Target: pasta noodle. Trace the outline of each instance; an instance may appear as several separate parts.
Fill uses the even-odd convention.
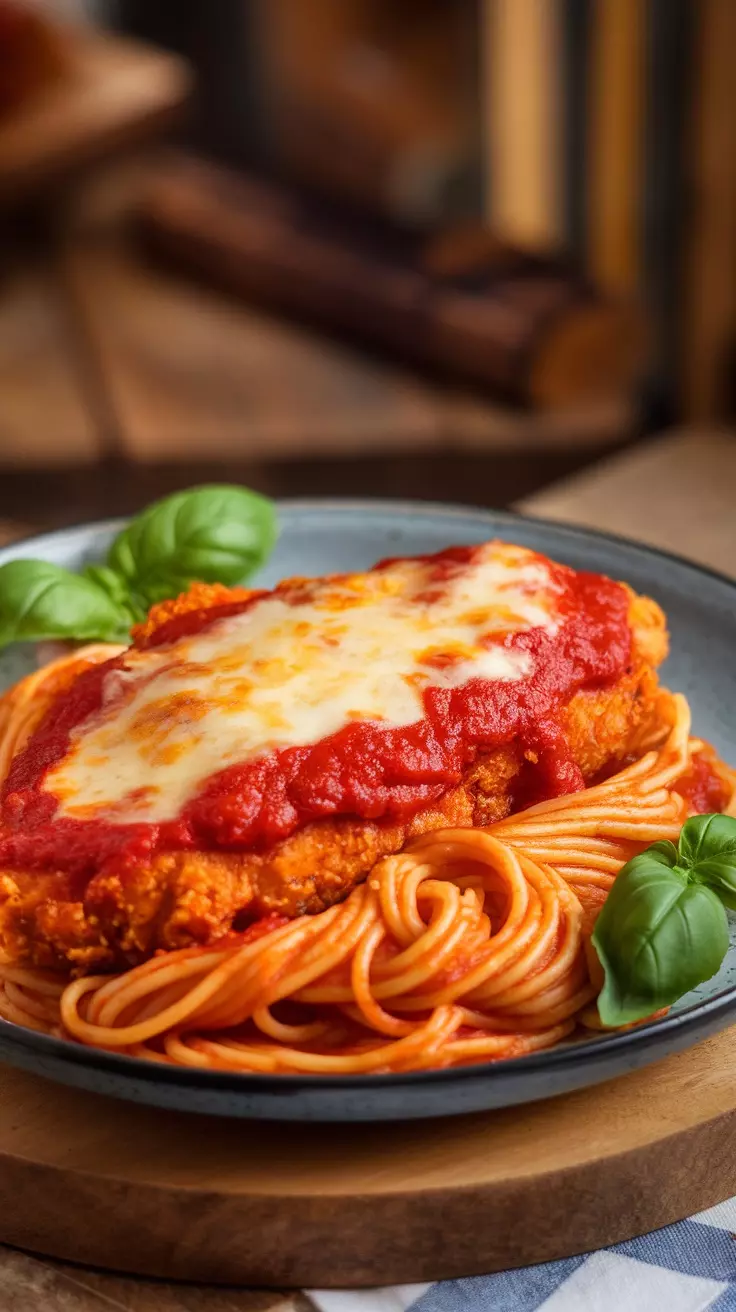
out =
[[[593,996],[582,952],[582,907],[560,877],[482,831],[452,830],[422,844],[420,850],[385,859],[369,880],[340,905],[313,917],[301,917],[248,942],[164,954],[121,976],[80,978],[59,991],[50,975],[4,968],[5,991],[16,1020],[25,1007],[33,1024],[54,1018],[78,1041],[182,1064],[274,1072],[349,1073],[422,1068],[519,1054],[552,1044],[572,1031],[575,1013]],[[279,1006],[287,1001],[300,1018],[279,1016]]]
[[[597,912],[622,865],[652,842],[667,839],[675,842],[688,812],[686,800],[671,788],[688,770],[693,749],[704,746],[689,737],[690,713],[686,699],[678,693],[672,697],[673,726],[661,749],[651,751],[604,783],[564,797],[545,802],[496,824],[493,831],[501,841],[523,849],[531,858],[553,867],[587,908]]]
[[[595,1025],[599,967],[588,941],[595,917],[621,865],[656,839],[677,839],[689,803],[674,788],[705,744],[689,736],[691,714],[683,696],[670,698],[664,741],[610,778],[583,791],[542,803],[487,828],[433,831],[377,864],[367,881],[330,910],[284,922],[273,918],[210,945],[162,953],[122,974],[66,977],[6,961],[0,964],[0,1016],[14,1023],[110,1050],[181,1066],[272,1073],[345,1074],[415,1070],[506,1058],[548,1047],[570,1035],[579,1023]],[[0,778],[56,694],[84,668],[121,650],[101,645],[81,649],[25,680],[0,701]]]

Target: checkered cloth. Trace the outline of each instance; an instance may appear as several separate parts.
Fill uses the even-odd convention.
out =
[[[497,1274],[430,1285],[410,1285],[363,1291],[309,1291],[320,1312],[445,1312],[705,1312],[736,1312],[736,1197],[686,1221],[591,1254]]]

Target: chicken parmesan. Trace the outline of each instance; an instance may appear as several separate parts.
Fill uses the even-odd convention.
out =
[[[522,809],[610,777],[666,731],[656,670],[668,651],[665,620],[657,604],[600,575],[575,571],[524,548],[495,541],[424,557],[384,560],[368,572],[286,580],[270,592],[197,584],[176,600],[158,604],[133,635],[133,645],[102,662],[84,662],[37,697],[10,759],[0,794],[0,941],[11,960],[84,971],[136,965],[155,953],[214,943],[266,916],[275,925],[331,907],[367,877],[380,860],[429,830],[489,826]],[[716,769],[699,765],[698,786],[713,800],[723,787]]]
[[[728,949],[728,911],[735,860],[734,774],[691,729],[687,699],[659,687],[656,672],[668,649],[664,616],[654,602],[603,576],[571,570],[531,551],[496,541],[422,557],[384,560],[366,573],[287,580],[269,593],[229,586],[263,545],[250,495],[228,488],[195,490],[148,509],[118,534],[103,565],[80,579],[40,562],[14,562],[0,575],[4,635],[88,637],[98,645],[72,648],[0,697],[0,1019],[86,1045],[187,1068],[319,1075],[418,1070],[514,1057],[554,1045],[580,1028],[617,1028],[656,1018],[691,988],[715,974]],[[127,645],[112,646],[153,603]],[[272,538],[273,516],[259,504],[258,512]]]

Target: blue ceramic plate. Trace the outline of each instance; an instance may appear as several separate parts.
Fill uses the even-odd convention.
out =
[[[58,1081],[139,1102],[216,1115],[282,1120],[347,1121],[414,1118],[463,1113],[537,1100],[617,1076],[691,1045],[736,1020],[736,931],[728,957],[719,975],[680,1001],[665,1019],[633,1030],[580,1040],[515,1060],[445,1071],[363,1077],[267,1076],[177,1069],[85,1048],[0,1022],[0,1058]],[[664,681],[690,698],[696,732],[712,742],[724,757],[736,763],[736,704],[734,674],[736,643],[736,583],[681,560],[620,539],[498,512],[485,512],[427,504],[315,501],[283,503],[280,509],[281,536],[273,557],[257,582],[269,586],[283,577],[365,568],[383,556],[422,553],[498,537],[534,548],[574,567],[601,572],[629,582],[636,590],[656,597],[667,613],[672,636],[672,654],[664,670]],[[0,563],[19,556],[41,557],[72,568],[100,558],[120,524],[108,522],[46,535],[0,551]],[[31,669],[33,654],[20,647],[0,652],[0,689]]]

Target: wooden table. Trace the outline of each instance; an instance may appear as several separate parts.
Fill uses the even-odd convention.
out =
[[[715,568],[734,573],[736,545],[730,494],[736,477],[736,435],[728,433],[683,432],[669,435],[598,466],[591,471],[527,500],[522,507],[527,512],[629,534],[666,549],[684,552]],[[310,1301],[301,1294],[170,1285],[89,1271],[7,1249],[0,1250],[0,1307],[27,1312],[104,1312],[114,1307],[122,1312],[239,1312],[306,1312]]]
[[[238,479],[271,495],[390,495],[480,502],[501,506],[579,468],[629,440],[634,429],[634,405],[622,400],[545,414],[514,411],[470,391],[433,381],[339,341],[270,316],[182,276],[146,263],[133,245],[106,229],[101,212],[114,202],[103,186],[56,244],[33,264],[15,258],[0,285],[0,517],[14,513],[52,526],[130,511],[177,487],[204,481]],[[141,185],[131,161],[130,194]]]
[[[600,462],[587,471],[522,501],[517,507],[528,513],[632,537],[655,547],[690,557],[697,562],[731,575],[736,574],[736,527],[732,492],[736,479],[736,431],[690,429],[662,435],[624,454]]]

